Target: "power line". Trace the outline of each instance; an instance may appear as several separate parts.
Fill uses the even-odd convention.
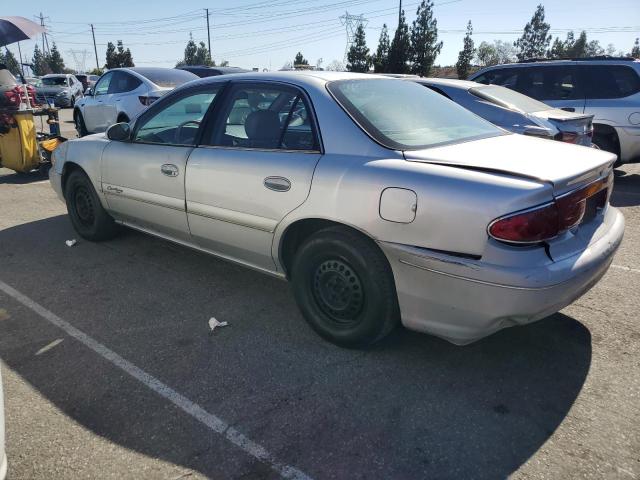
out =
[[[351,47],[354,43],[356,32],[360,27],[366,28],[368,22],[362,14],[358,15],[352,15],[345,11],[345,14],[339,17],[341,24],[345,26],[346,34],[346,44],[344,56],[344,62],[346,65],[348,58],[348,53]]]

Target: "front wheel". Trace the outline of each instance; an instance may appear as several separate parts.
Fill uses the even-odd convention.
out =
[[[113,219],[103,207],[91,182],[85,173],[79,170],[74,170],[66,181],[65,188],[65,196],[68,213],[74,228],[79,235],[83,238],[92,241],[99,241],[108,240],[114,237],[118,231],[118,226]]]
[[[306,320],[319,335],[336,344],[349,347],[359,347],[371,344],[383,338],[399,323],[399,310],[393,274],[386,258],[373,241],[345,227],[332,227],[315,233],[303,243],[295,255],[291,274],[295,298]]]
[[[88,133],[83,117],[82,113],[77,110],[76,110],[74,114],[74,121],[77,133],[79,137],[83,137],[87,135],[88,135]]]

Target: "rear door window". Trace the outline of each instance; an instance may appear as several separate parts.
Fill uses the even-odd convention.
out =
[[[513,68],[505,68],[501,69],[490,70],[472,80],[483,84],[491,84],[500,85],[509,88],[515,89],[519,76],[519,69]]]
[[[589,99],[598,99],[621,98],[632,95],[640,91],[640,77],[633,68],[622,65],[583,65],[579,67],[581,74],[584,78],[586,85],[586,97]]]
[[[539,100],[578,100],[584,98],[584,93],[578,80],[578,73],[575,67],[570,65],[564,66],[541,66],[524,68],[518,83],[516,90],[523,94]]]
[[[125,93],[133,90],[141,84],[140,80],[125,72],[121,71],[116,71],[111,81],[109,86],[108,93],[112,94],[115,93]]]

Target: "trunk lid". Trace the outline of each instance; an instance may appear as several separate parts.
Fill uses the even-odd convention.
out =
[[[558,196],[587,184],[610,173],[617,156],[598,150],[574,145],[513,134],[507,134],[495,137],[420,150],[402,152],[406,160],[411,161],[449,165],[453,167],[500,173],[547,182],[553,185],[554,195]]]
[[[562,133],[568,133],[577,138],[572,143],[585,146],[590,146],[592,142],[593,126],[593,115],[587,114],[578,114],[557,109],[551,109],[532,113],[531,115],[548,121]]]

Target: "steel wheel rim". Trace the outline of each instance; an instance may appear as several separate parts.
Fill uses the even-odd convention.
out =
[[[322,311],[336,326],[347,327],[357,324],[359,315],[362,311],[364,306],[364,293],[360,279],[352,267],[343,260],[335,258],[322,261],[313,272],[312,281],[312,288],[316,303]]]
[[[81,224],[85,226],[92,226],[95,219],[95,210],[92,196],[86,187],[80,186],[74,191],[74,204],[76,215]]]

